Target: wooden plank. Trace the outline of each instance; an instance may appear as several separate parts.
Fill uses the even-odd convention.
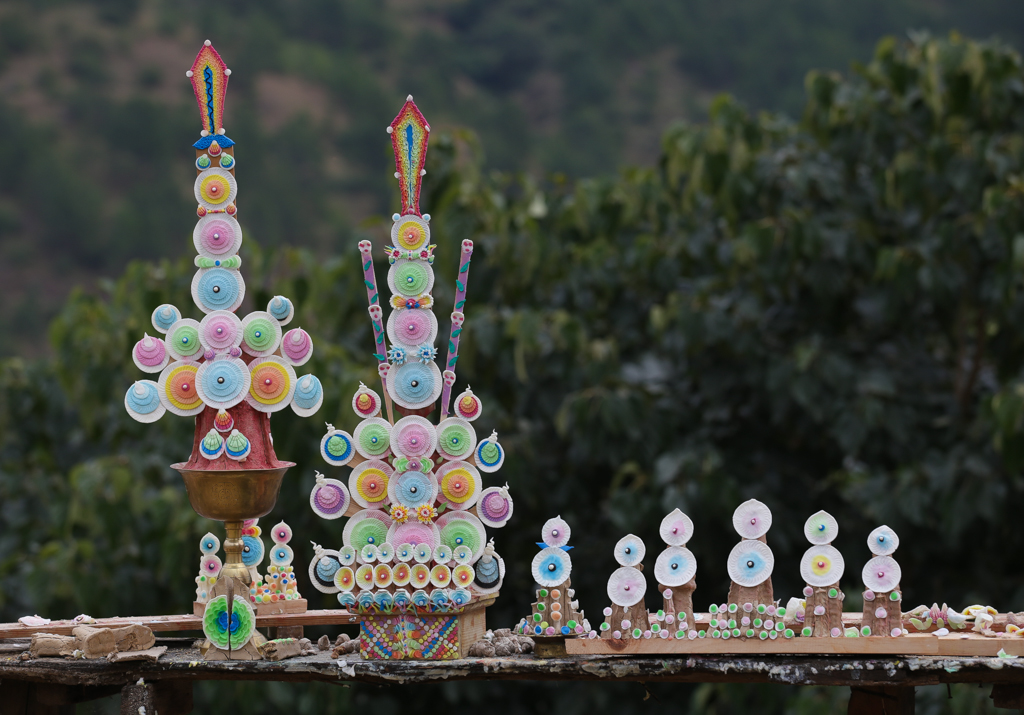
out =
[[[343,609],[325,609],[292,614],[257,615],[257,627],[286,626],[336,625],[357,623],[360,617]],[[202,631],[201,617],[190,614],[182,615],[124,617],[99,619],[88,625],[100,628],[115,628],[136,624],[140,624],[148,627],[155,632],[174,631]],[[53,621],[46,626],[31,627],[16,623],[0,624],[0,640],[27,637],[37,633],[49,633],[61,635],[71,635],[74,628],[80,625],[69,620],[65,621]]]
[[[761,654],[794,655],[919,655],[942,656],[976,656],[995,657],[1001,648],[1009,655],[1024,656],[1024,638],[1015,636],[987,637],[972,633],[951,635],[940,637],[923,633],[894,638],[875,637],[839,638],[796,637],[789,639],[762,640],[741,638],[719,639],[708,638],[691,640],[670,638],[632,639],[625,640],[578,638],[566,639],[567,655],[631,655],[654,654],[754,655]]]
[[[307,612],[308,604],[306,599],[295,599],[293,600],[284,600],[268,603],[260,603],[255,605],[257,616],[300,613]],[[193,602],[193,615],[200,617],[204,615],[206,603]]]

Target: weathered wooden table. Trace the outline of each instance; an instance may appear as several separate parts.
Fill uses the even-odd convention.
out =
[[[1024,708],[1024,659],[999,658],[810,656],[583,656],[542,660],[529,656],[437,662],[407,661],[364,661],[354,655],[332,660],[328,653],[276,662],[205,662],[186,641],[170,639],[162,642],[171,647],[158,662],[109,663],[105,660],[22,659],[17,647],[28,642],[5,641],[0,656],[0,715],[64,715],[75,712],[72,704],[122,693],[122,713],[138,714],[140,705],[164,715],[180,715],[192,711],[192,683],[203,680],[259,680],[263,681],[398,684],[449,682],[464,680],[567,680],[699,683],[712,682],[844,686],[853,687],[849,713],[913,713],[914,687],[947,683],[990,683],[996,708]]]

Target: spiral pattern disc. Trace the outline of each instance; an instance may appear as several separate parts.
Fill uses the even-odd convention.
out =
[[[875,556],[866,563],[862,571],[862,579],[865,587],[877,593],[882,593],[895,590],[899,585],[901,578],[901,569],[898,563],[890,556]]]
[[[469,422],[457,417],[450,417],[440,422],[436,427],[437,439],[437,451],[445,458],[451,460],[461,460],[470,458],[476,448],[476,434]]]
[[[393,579],[392,569],[388,564],[382,563],[374,566],[374,586],[377,588],[386,588],[392,585]]]
[[[338,589],[335,583],[335,575],[342,566],[338,552],[333,550],[322,550],[319,556],[315,556],[311,562],[308,571],[311,582],[316,589],[326,594],[337,593]]]
[[[360,559],[361,563],[372,563],[378,560],[378,553],[377,546],[373,544],[365,544],[360,551]]]
[[[245,535],[241,537],[243,542],[242,553],[242,562],[248,567],[252,567],[257,566],[263,562],[265,554],[263,542],[258,537]]]
[[[250,387],[245,400],[257,411],[271,413],[279,411],[287,407],[293,398],[296,387],[296,376],[293,368],[281,358],[276,355],[254,359],[249,365],[251,377]]]
[[[745,540],[738,543],[732,550],[728,559],[728,572],[732,581],[741,586],[748,587],[754,587],[764,582],[771,576],[774,565],[774,556],[770,548],[761,541]]]
[[[197,176],[194,185],[194,194],[198,204],[208,211],[222,209],[234,202],[237,194],[237,184],[233,175],[227,170],[214,167],[204,171]]]
[[[845,562],[840,552],[835,548],[826,544],[815,544],[805,552],[800,562],[801,575],[807,584],[813,587],[826,587],[840,582],[845,569]]]
[[[451,583],[455,586],[467,589],[472,585],[475,578],[475,572],[472,566],[465,564],[459,564],[452,571]]]
[[[245,284],[238,270],[221,267],[201,268],[194,275],[191,287],[192,296],[197,306],[207,314],[219,310],[234,311],[241,305],[245,294]]]
[[[238,650],[247,644],[255,631],[255,613],[249,602],[240,596],[234,596],[229,618],[227,596],[222,595],[213,598],[206,605],[203,617],[203,632],[213,645],[222,650]]]
[[[221,543],[217,536],[209,532],[203,536],[200,543],[200,549],[203,554],[213,554],[219,551]]]
[[[271,550],[271,555],[270,559],[272,564],[276,566],[289,566],[294,558],[294,553],[291,547],[286,544],[275,544]]]
[[[409,558],[413,559],[417,557],[420,547],[425,547],[428,561],[433,550],[440,542],[440,534],[437,527],[433,524],[424,524],[420,522],[410,520],[403,524],[394,523],[388,531],[388,540],[392,542],[407,545],[410,553]],[[402,545],[397,552],[399,560],[402,560]]]
[[[480,441],[478,444],[474,453],[476,464],[481,471],[489,473],[493,473],[499,470],[504,462],[505,454],[503,449],[494,436],[492,436]]]
[[[293,366],[300,366],[306,363],[311,357],[313,353],[313,343],[308,333],[301,328],[293,328],[283,335],[281,342],[281,352],[284,358],[290,362]]]
[[[408,563],[400,562],[392,567],[392,583],[397,586],[402,587],[408,585],[411,579],[411,567]]]
[[[186,360],[193,359],[197,360],[203,356],[203,348],[199,336],[200,323],[192,319],[186,318],[178,321],[170,327],[165,342],[166,347],[171,357],[176,360]]]
[[[425,504],[433,504],[437,497],[437,483],[431,475],[416,471],[409,471],[394,476],[389,485],[389,497],[392,502],[413,509]]]
[[[446,564],[452,560],[453,550],[445,544],[442,543],[435,547],[433,555],[433,559],[435,563]]]
[[[436,433],[433,425],[426,418],[418,416],[408,416],[400,419],[395,424],[391,434],[391,448],[397,456],[411,458],[427,457],[433,453],[436,448]]]
[[[339,563],[343,566],[352,566],[356,564],[358,555],[354,547],[350,545],[344,545],[337,551]]]
[[[355,453],[353,445],[353,437],[342,430],[335,429],[327,432],[321,440],[320,453],[326,462],[334,466],[343,466],[351,460]]]
[[[369,564],[363,564],[356,569],[355,574],[356,583],[359,588],[365,591],[372,589],[374,585],[374,567]]]
[[[883,525],[875,529],[869,534],[867,542],[871,553],[878,556],[885,556],[893,554],[897,550],[899,543],[899,539],[894,530],[887,526]]]
[[[696,559],[690,550],[681,546],[671,546],[660,552],[655,565],[654,574],[659,584],[672,588],[681,586],[694,578],[697,570]]]
[[[373,459],[362,463],[353,469],[349,478],[349,490],[356,502],[367,509],[380,509],[385,505],[388,495],[389,481],[393,475],[393,469],[385,462]],[[374,543],[384,543],[383,539]]]
[[[377,417],[365,419],[356,426],[353,436],[356,450],[362,456],[367,459],[384,458],[391,453],[391,425],[387,420]]]
[[[221,559],[215,554],[206,554],[201,561],[201,569],[204,575],[208,578],[217,578],[220,574],[223,565]]]
[[[198,221],[193,232],[193,240],[196,252],[201,256],[215,260],[227,258],[237,253],[242,242],[242,231],[236,219],[222,214],[207,214]]]
[[[388,538],[389,528],[392,524],[392,520],[385,512],[375,509],[365,509],[352,516],[346,524],[343,531],[343,543],[351,545],[354,549],[359,549],[368,544],[378,545],[392,540]]]
[[[414,558],[416,562],[425,564],[430,561],[435,547],[431,547],[426,542],[421,542],[414,547]]]
[[[433,567],[430,572],[430,584],[437,588],[445,588],[451,583],[452,575],[451,569],[447,566],[443,564],[438,564]]]
[[[425,344],[432,344],[436,341],[438,330],[438,323],[436,317],[431,310],[422,308],[399,308],[391,312],[388,318],[386,329],[390,343],[404,346],[408,351],[412,351],[419,346]]]
[[[435,523],[440,532],[440,541],[452,550],[464,544],[473,550],[474,561],[482,555],[486,542],[486,533],[483,525],[477,517],[468,512],[448,512],[439,516]]]
[[[266,310],[270,315],[282,325],[289,323],[294,316],[294,306],[289,298],[284,296],[278,295],[269,301]]]
[[[411,571],[410,583],[414,588],[421,589],[429,585],[431,581],[431,570],[426,564],[418,563],[412,566]]]
[[[137,342],[132,351],[133,362],[141,370],[148,373],[159,373],[168,363],[170,359],[170,354],[163,339],[147,335]]]
[[[635,568],[622,566],[612,573],[607,583],[607,593],[610,600],[613,604],[625,608],[631,607],[641,602],[646,592],[646,582],[641,572]]]
[[[381,412],[381,397],[374,391],[361,384],[359,390],[353,395],[352,406],[353,410],[359,418],[364,418],[375,417]]]
[[[389,270],[388,277],[388,283],[393,293],[404,297],[413,298],[423,294],[429,294],[434,284],[434,277],[432,269],[424,261],[405,259],[400,259],[393,264]]]
[[[738,534],[745,539],[756,539],[767,533],[772,523],[772,514],[766,505],[754,499],[750,499],[742,504],[733,512],[733,525]]]
[[[451,558],[459,565],[472,563],[473,553],[472,549],[465,545],[461,545],[452,550]]]
[[[274,543],[288,543],[292,537],[292,529],[288,524],[282,521],[273,527],[271,534]]]
[[[455,416],[470,422],[476,420],[482,412],[482,404],[479,399],[471,390],[467,389],[456,398],[454,405],[454,412]]]
[[[151,322],[155,330],[162,334],[166,334],[172,325],[182,318],[180,312],[175,306],[168,304],[162,304],[155,309],[151,315]]]
[[[694,529],[692,521],[687,515],[677,508],[664,517],[660,525],[659,532],[662,539],[668,546],[683,546],[692,538]]]
[[[488,487],[481,492],[481,496],[476,510],[479,517],[485,525],[494,528],[502,528],[513,515],[513,501],[506,491],[498,487]]]
[[[341,567],[336,571],[334,578],[334,586],[341,592],[347,593],[352,591],[355,587],[355,573],[350,567]]]
[[[559,547],[567,545],[571,535],[571,527],[559,516],[547,520],[542,527],[541,534],[541,538],[544,544],[551,547]]]
[[[425,247],[430,239],[430,230],[426,221],[415,215],[409,214],[402,217],[392,225],[391,238],[395,247],[403,251],[415,251]]]
[[[395,557],[398,562],[407,562],[412,561],[414,557],[413,544],[408,542],[401,541],[395,551]],[[389,530],[389,541],[391,537],[391,530]],[[393,529],[399,524],[394,524],[392,528]]]
[[[124,402],[126,410],[133,419],[143,423],[150,423],[159,419],[166,413],[166,408],[161,398],[161,389],[159,383],[149,380],[141,380],[135,382],[126,393]]]
[[[196,377],[200,365],[196,362],[186,361],[172,362],[161,372],[158,384],[159,395],[162,405],[169,411],[180,416],[189,416],[201,413],[205,406],[196,389]]]
[[[318,411],[322,405],[324,397],[323,387],[319,379],[310,373],[297,379],[295,391],[290,405],[293,411],[301,417],[308,417]]]
[[[457,510],[466,510],[471,508],[476,504],[482,489],[482,480],[478,470],[468,462],[454,461],[445,464],[439,468],[437,479],[442,499],[451,508]]]
[[[281,344],[282,330],[279,322],[268,313],[263,311],[256,311],[248,315],[241,321],[242,329],[242,336],[241,347],[248,354],[258,357],[263,357],[273,354]]]
[[[199,324],[198,338],[204,348],[218,353],[227,352],[232,348],[240,346],[242,338],[242,322],[235,314],[229,311],[221,310],[208,313]]]
[[[419,409],[433,404],[441,394],[443,382],[440,370],[433,361],[427,364],[423,364],[419,362],[407,362],[403,365],[392,368],[388,374],[387,387],[389,393],[394,401],[401,406],[408,409]]]
[[[620,539],[616,544],[614,548],[614,554],[616,562],[622,566],[632,567],[641,563],[645,555],[646,551],[645,545],[642,539],[632,534],[628,534]]]
[[[536,583],[545,588],[553,588],[562,584],[571,575],[572,565],[568,553],[557,547],[548,547],[539,551],[535,556],[531,565],[532,574]]]
[[[209,406],[220,409],[228,409],[243,401],[250,388],[250,373],[248,367],[241,359],[224,357],[205,362],[198,368],[196,379],[196,388],[200,398]]]

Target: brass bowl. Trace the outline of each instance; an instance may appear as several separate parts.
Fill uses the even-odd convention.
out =
[[[280,468],[222,471],[184,469],[185,463],[172,464],[172,468],[180,472],[184,480],[191,505],[199,515],[212,520],[228,522],[263,517],[275,507],[285,472],[295,463],[287,462]]]

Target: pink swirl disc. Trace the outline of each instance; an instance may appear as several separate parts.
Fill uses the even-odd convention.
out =
[[[223,314],[221,315],[211,315],[208,319],[204,319],[202,327],[203,333],[203,339],[206,345],[216,350],[226,350],[239,343],[240,322],[231,314]]]
[[[408,344],[420,344],[430,341],[433,325],[427,310],[403,310],[400,315],[396,317],[396,328],[402,342]]]
[[[346,501],[345,496],[341,490],[336,485],[330,484],[326,484],[317,488],[315,499],[318,509],[322,512],[328,514],[334,514],[346,507]]]
[[[209,577],[218,577],[222,568],[222,561],[216,554],[211,554],[204,557],[202,561],[202,570],[205,575]]]
[[[282,352],[287,359],[292,362],[297,362],[302,361],[307,358],[312,349],[312,342],[310,336],[301,328],[295,328],[285,333],[281,345]]]
[[[135,346],[135,357],[138,362],[145,366],[150,367],[160,366],[164,361],[166,353],[165,342],[161,339],[152,337],[148,335],[137,342]]]
[[[425,524],[411,521],[396,527],[394,534],[391,538],[397,543],[405,543],[414,545],[425,544],[433,548],[437,546],[437,539],[435,530]]]
[[[402,427],[397,436],[396,440],[400,453],[408,457],[427,456],[433,447],[431,436],[423,425],[413,422]]]
[[[214,219],[206,222],[200,230],[200,242],[203,248],[213,255],[223,255],[230,252],[234,245],[235,234],[234,229],[225,219]]]
[[[509,503],[501,494],[495,491],[490,493],[485,496],[482,502],[481,507],[487,520],[494,522],[500,522],[507,518],[509,511]]]

